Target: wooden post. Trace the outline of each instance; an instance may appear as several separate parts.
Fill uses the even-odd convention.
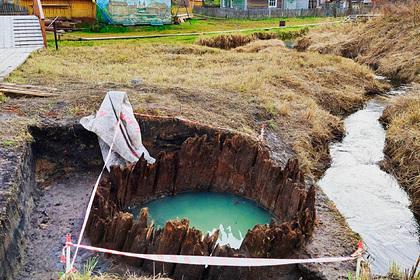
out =
[[[66,257],[65,269],[65,273],[66,275],[71,272],[72,269],[71,264],[71,246],[67,243],[71,243],[71,236],[72,235],[68,234],[66,236],[66,250],[65,255],[66,253],[65,259]]]
[[[356,279],[359,279],[360,278],[361,264],[362,257],[358,257],[357,259],[356,272]]]
[[[55,19],[53,23],[54,37],[56,50],[58,50],[58,46],[57,33],[56,23]]]
[[[41,29],[41,31],[43,38],[44,47],[47,48],[46,32],[45,23],[45,19],[41,2],[40,0],[33,0],[33,11],[34,15],[38,17]]]

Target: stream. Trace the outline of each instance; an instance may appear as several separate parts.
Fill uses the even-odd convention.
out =
[[[367,250],[370,255],[371,268],[374,274],[387,274],[391,262],[395,261],[401,268],[409,268],[414,265],[420,252],[419,233],[418,225],[409,207],[410,202],[406,193],[399,185],[395,177],[381,170],[379,163],[384,159],[385,131],[378,120],[392,95],[404,94],[405,88],[401,87],[390,92],[388,97],[377,97],[368,102],[364,109],[358,111],[345,119],[345,126],[346,134],[342,141],[331,145],[330,150],[332,161],[331,167],[327,170],[324,176],[318,183],[331,200],[335,202],[337,208],[345,217],[352,230],[360,234],[367,246]]]

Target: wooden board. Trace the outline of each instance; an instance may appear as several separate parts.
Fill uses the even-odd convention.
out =
[[[57,94],[51,93],[51,91],[55,91],[58,89],[39,86],[27,85],[20,85],[8,83],[0,83],[0,92],[6,95],[22,95],[36,97],[50,97],[57,96]]]

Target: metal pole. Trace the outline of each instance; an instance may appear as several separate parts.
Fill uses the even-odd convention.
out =
[[[56,25],[56,21],[53,22],[54,37],[56,50],[58,50],[58,45],[57,34]]]

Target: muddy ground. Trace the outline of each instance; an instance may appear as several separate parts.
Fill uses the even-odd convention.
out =
[[[89,199],[91,188],[94,184],[98,175],[98,169],[84,172],[63,174],[47,184],[43,184],[39,183],[34,195],[34,200],[35,206],[33,211],[30,216],[30,223],[26,230],[27,234],[27,246],[24,251],[25,257],[22,264],[22,268],[17,274],[15,279],[32,279],[36,280],[49,279],[57,279],[57,272],[63,271],[63,265],[60,261],[60,257],[66,234],[71,233],[73,237],[77,236],[75,229],[80,228],[84,218],[85,208]],[[85,261],[91,254],[81,250],[78,262],[79,265]]]

